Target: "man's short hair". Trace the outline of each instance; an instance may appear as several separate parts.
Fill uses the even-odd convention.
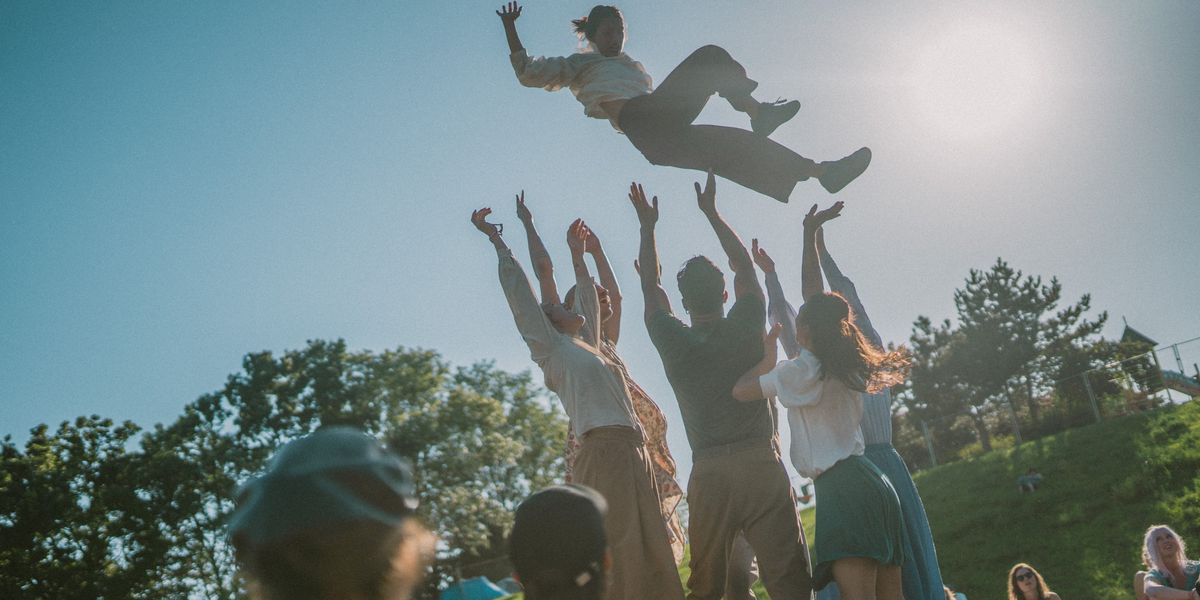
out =
[[[684,302],[689,312],[709,313],[720,311],[724,302],[725,282],[723,273],[716,264],[702,254],[686,261],[677,274],[677,283]]]

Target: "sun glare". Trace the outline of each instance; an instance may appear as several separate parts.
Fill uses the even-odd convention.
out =
[[[950,137],[969,138],[1000,133],[1019,127],[1034,118],[1036,105],[1045,93],[1045,68],[1043,60],[1028,38],[1020,32],[986,23],[952,28],[929,40],[917,55],[910,77],[913,100],[930,125]]]

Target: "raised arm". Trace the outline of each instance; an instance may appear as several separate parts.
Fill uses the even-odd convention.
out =
[[[824,231],[823,227],[816,231],[816,243],[819,262],[825,277],[828,281],[831,290],[841,295],[846,299],[854,314],[856,326],[872,344],[879,348],[883,347],[882,339],[872,324],[858,295],[854,283],[842,273],[826,247],[824,241]]]
[[[525,229],[532,268],[539,283],[542,303],[560,303],[560,298],[553,275],[553,263],[539,235],[533,222],[533,218],[525,203],[523,190],[516,198],[517,214]]]
[[[820,265],[818,261],[816,243],[816,233],[824,223],[840,215],[843,205],[842,201],[837,201],[829,208],[818,212],[816,203],[812,206],[803,221],[803,240],[801,276],[802,282],[802,296],[806,302],[814,296],[823,293],[824,289]]]
[[[731,394],[737,401],[751,401],[764,399],[765,395],[760,382],[760,377],[768,373],[775,367],[777,360],[777,341],[781,333],[782,325],[776,322],[763,337],[763,357],[756,365],[744,373],[735,384]]]
[[[586,242],[585,251],[592,256],[596,264],[597,272],[600,284],[607,292],[611,315],[602,325],[604,338],[612,344],[617,344],[619,338],[621,322],[622,298],[617,280],[602,246],[600,239],[589,227]]]
[[[756,275],[750,254],[738,236],[718,212],[715,205],[715,179],[711,169],[707,175],[705,187],[701,189],[700,184],[695,182],[695,189],[700,210],[704,213],[717,236],[728,259],[730,267],[734,274],[734,297],[739,299],[748,293],[763,298],[763,292]]]
[[[583,332],[586,341],[593,346],[599,347],[601,340],[599,300],[594,281],[590,275],[585,257],[586,240],[591,233],[582,219],[576,219],[569,227],[567,233],[567,243],[570,251],[576,284],[575,300],[579,314],[585,317],[585,325]]]
[[[763,271],[768,299],[768,320],[772,323],[778,323],[782,325],[782,332],[779,339],[788,358],[794,358],[799,354],[800,346],[796,339],[795,328],[796,311],[786,298],[775,268],[775,264],[764,248],[760,247],[756,237],[752,242],[751,254],[756,265]]]
[[[637,214],[640,227],[640,238],[639,257],[636,265],[644,298],[645,310],[644,316],[647,321],[660,310],[671,314],[671,306],[665,290],[661,284],[661,273],[656,246],[655,228],[658,217],[658,200],[655,195],[648,203],[642,186],[634,181],[630,188],[629,198]]]
[[[510,61],[519,82],[526,87],[540,87],[550,91],[555,91],[568,86],[578,73],[579,62],[573,57],[541,57],[531,58],[518,37],[515,22],[521,15],[522,7],[514,1],[501,6],[496,12],[503,24],[510,53]]]
[[[510,53],[515,53],[524,50],[516,29],[515,22],[521,16],[522,8],[517,2],[513,1],[501,6],[502,7],[496,13],[501,19],[505,32]]]
[[[471,222],[480,231],[487,236],[497,252],[499,277],[501,285],[518,329],[531,352],[531,358],[540,365],[544,361],[549,358],[551,351],[562,335],[553,328],[534,295],[527,278],[501,236],[501,227],[486,221],[491,212],[491,208],[483,208],[472,212]]]

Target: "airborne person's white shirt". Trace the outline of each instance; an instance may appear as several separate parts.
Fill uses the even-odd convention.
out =
[[[624,53],[614,57],[607,57],[597,52],[579,52],[566,57],[530,57],[524,49],[510,54],[509,57],[519,82],[528,87],[540,87],[548,91],[555,91],[568,87],[584,107],[586,116],[601,119],[610,118],[600,105],[605,102],[616,100],[626,100],[651,93],[653,89],[653,81],[640,62],[634,60]],[[610,121],[615,128],[617,123]]]
[[[839,461],[852,455],[862,455],[865,448],[863,435],[859,426],[863,415],[863,403],[862,394],[847,387],[835,377],[820,378],[820,360],[806,349],[801,349],[797,358],[779,362],[770,372],[760,377],[760,385],[767,398],[775,396],[786,409],[791,436],[790,458],[798,472],[805,477],[814,478],[830,468]]]

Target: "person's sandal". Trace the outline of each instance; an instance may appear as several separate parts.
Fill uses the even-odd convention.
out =
[[[820,163],[827,169],[818,179],[822,186],[830,193],[837,193],[866,170],[871,160],[872,155],[870,148],[864,147],[840,160]]]
[[[772,103],[761,102],[757,116],[751,119],[751,128],[753,132],[764,137],[768,136],[780,126],[795,116],[800,108],[800,102],[795,100],[789,101],[780,100]]]

